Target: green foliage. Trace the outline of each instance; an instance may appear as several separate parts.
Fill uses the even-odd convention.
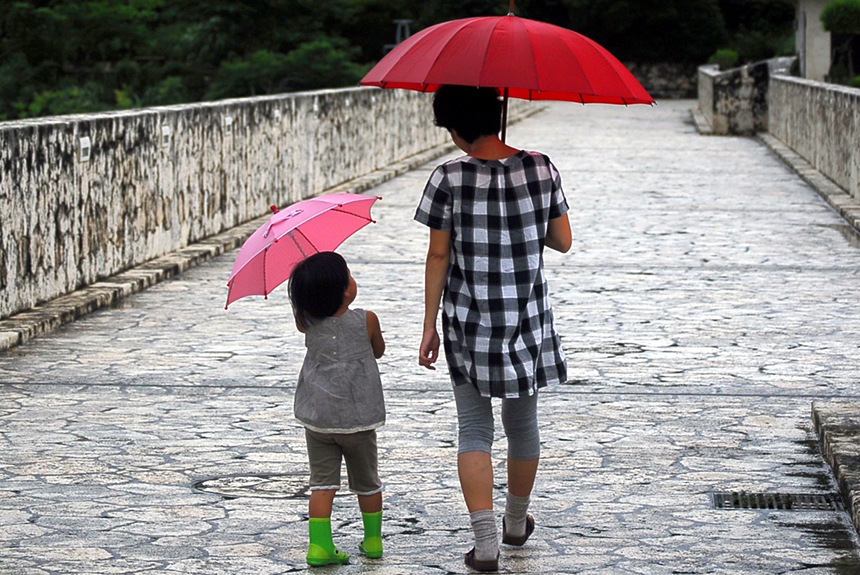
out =
[[[288,80],[292,89],[316,89],[329,87],[333,81],[335,85],[357,85],[363,75],[369,70],[370,66],[364,66],[356,64],[350,59],[356,55],[357,50],[351,49],[346,41],[337,41],[323,37],[313,41],[303,43],[287,55],[287,66],[289,71]]]
[[[823,9],[820,17],[825,30],[833,33],[844,34],[860,34],[860,0],[831,0]]]
[[[720,8],[726,19],[726,43],[723,47],[737,52],[739,65],[775,57],[793,54],[795,50],[794,39],[794,25],[796,6],[795,0],[720,0]]]
[[[359,15],[368,13],[375,0],[33,0],[0,3],[0,119],[115,109],[270,93],[289,90],[356,85],[371,58],[362,59],[362,52],[344,34],[355,27]]]
[[[854,61],[858,51],[855,46],[857,38],[860,33],[860,0],[832,0],[823,9],[821,15],[821,21],[825,29],[832,33],[833,57],[833,63],[829,75],[831,81],[838,83],[850,84],[855,78],[855,66]]]
[[[295,90],[307,90],[335,86],[356,85],[367,69],[354,63],[350,60],[358,50],[349,48],[345,41],[335,41],[322,37],[316,40],[303,43],[287,54],[273,53],[266,50],[260,50],[244,58],[236,58],[222,62],[206,93],[206,99],[240,96],[249,96]]]
[[[109,109],[110,105],[104,101],[101,86],[94,82],[88,82],[81,86],[72,86],[56,90],[45,90],[35,94],[25,109],[23,102],[16,103],[22,117],[31,116],[59,115],[71,113],[81,110],[98,111]]]
[[[575,30],[597,41],[622,61],[649,62],[703,62],[716,50],[724,40],[724,26],[718,0],[520,0],[517,12],[526,17],[546,21]]]
[[[508,11],[508,0],[185,0],[7,0],[0,3],[0,119],[158,105],[288,91],[356,85],[363,73],[383,55],[383,46],[395,41],[395,19],[410,19],[412,32],[442,21],[472,16],[501,15]],[[516,15],[550,22],[586,34],[626,62],[704,62],[720,48],[737,51],[740,62],[790,51],[794,0],[516,0]]]
[[[718,64],[721,71],[730,69],[736,65],[739,59],[738,53],[730,49],[718,49],[716,53],[709,58],[708,63],[713,64]]]

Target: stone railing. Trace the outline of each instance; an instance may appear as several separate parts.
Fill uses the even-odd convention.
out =
[[[787,76],[773,76],[769,92],[769,132],[853,197],[860,201],[860,89],[851,88]]]
[[[701,66],[698,70],[698,93],[699,111],[714,134],[735,134],[746,135],[768,130],[768,102],[767,95],[770,77],[776,74],[788,73],[796,57],[772,59],[721,72],[716,65]]]
[[[665,63],[625,63],[624,64],[649,93],[653,97],[657,99],[668,99],[695,98],[697,86],[697,66],[689,64]]]
[[[432,125],[431,95],[401,90],[358,88],[288,94],[90,115],[79,115],[0,123],[0,318],[6,318],[264,215],[272,204],[283,206],[322,192],[449,141],[447,132]],[[531,102],[512,101],[512,115],[530,108]]]

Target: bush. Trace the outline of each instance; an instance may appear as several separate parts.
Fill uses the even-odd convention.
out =
[[[718,64],[721,71],[722,70],[726,70],[734,67],[737,63],[739,59],[739,55],[736,51],[729,49],[721,49],[709,58],[708,63],[711,64]]]
[[[860,0],[832,0],[823,9],[820,17],[825,29],[831,33],[846,34],[860,34]]]
[[[855,37],[860,34],[860,0],[832,0],[823,9],[821,15],[821,21],[825,29],[832,34],[834,57],[829,79],[835,82],[846,83],[855,76],[854,56],[855,51],[852,45]]]

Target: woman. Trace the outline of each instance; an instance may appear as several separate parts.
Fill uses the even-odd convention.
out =
[[[442,324],[446,358],[454,388],[459,427],[458,474],[475,536],[475,547],[465,555],[466,565],[479,571],[498,571],[499,544],[493,512],[493,475],[491,455],[494,430],[491,397],[502,398],[502,421],[508,441],[507,467],[508,485],[502,542],[521,547],[534,530],[534,519],[527,512],[539,460],[540,444],[536,407],[539,388],[566,380],[566,361],[553,322],[543,270],[543,246],[562,252],[570,250],[571,234],[559,173],[545,155],[511,148],[499,139],[501,104],[496,89],[445,85],[436,92],[433,105],[436,124],[449,130],[453,142],[467,155],[438,166],[427,183],[415,219],[431,228],[425,271],[425,316],[418,364],[433,370],[441,346],[436,324],[441,300],[443,309]]]

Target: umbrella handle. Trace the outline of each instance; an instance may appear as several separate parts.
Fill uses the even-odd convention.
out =
[[[502,116],[502,125],[501,140],[504,144],[506,136],[507,110],[508,112],[508,89],[506,86],[504,89],[503,105]]]

